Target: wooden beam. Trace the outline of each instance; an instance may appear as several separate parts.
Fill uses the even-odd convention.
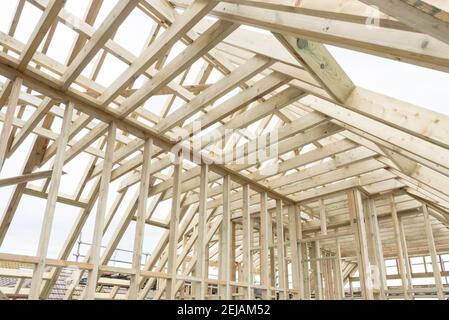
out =
[[[26,123],[26,124],[19,132],[14,138],[13,142],[7,156],[11,156],[18,148],[34,129],[39,123],[47,114],[51,109],[56,102],[49,98],[45,98],[41,104],[31,117]]]
[[[97,179],[94,183],[94,185],[89,193],[88,198],[89,199],[86,205],[80,212],[72,228],[69,233],[58,257],[59,259],[63,260],[67,260],[71,254],[76,242],[78,239],[84,225],[90,214],[92,209],[95,204],[97,199],[100,186],[100,179]],[[40,295],[47,299],[50,294],[52,289],[56,282],[62,270],[63,269],[53,269],[51,273],[51,279],[46,282]],[[113,217],[117,209],[116,204],[113,208],[111,213],[107,220],[108,222]],[[70,287],[65,294],[65,297],[71,295],[71,293],[75,288],[75,286],[70,286]],[[72,280],[74,283],[78,283],[76,278]],[[81,272],[77,275],[81,278]],[[105,228],[110,224],[106,223]],[[126,195],[125,191],[122,195]],[[89,261],[85,258],[85,262]]]
[[[284,222],[283,205],[281,200],[276,200],[276,220],[277,256],[277,260],[279,288],[281,290],[280,295],[284,300],[288,300],[288,291],[287,293],[288,285],[288,272],[286,269],[285,256],[284,233]],[[275,270],[271,270],[273,275]]]
[[[335,20],[361,24],[366,24],[369,19],[370,11],[361,3],[354,1],[347,4],[343,1],[327,0],[322,0],[319,2],[312,0],[303,0],[300,2],[293,0],[224,0],[226,2],[267,9],[287,12],[291,12]],[[379,13],[379,27],[391,28],[401,30],[407,30],[407,27],[400,22],[394,20],[385,14]]]
[[[210,14],[224,20],[248,25],[266,30],[312,41],[338,46],[352,50],[363,52],[399,61],[410,63],[443,71],[449,70],[449,57],[446,43],[430,38],[426,35],[403,30],[394,30],[382,27],[376,28],[367,28],[365,23],[359,25],[342,21],[289,12],[284,12],[228,3],[221,3],[211,10]],[[177,7],[187,7],[192,0],[173,0]]]
[[[386,275],[386,269],[382,243],[378,218],[378,211],[374,199],[370,198],[366,201],[368,201],[368,205],[369,213],[371,216],[372,231],[374,239],[374,244],[375,252],[377,263],[379,277],[378,282],[379,280],[379,295],[381,300],[386,300],[386,290],[387,286]]]
[[[168,254],[167,271],[171,279],[167,279],[166,290],[166,298],[172,300],[176,297],[177,267],[176,260],[177,256],[178,242],[179,230],[178,230],[180,215],[181,187],[182,175],[182,169],[183,153],[180,149],[175,158],[175,162],[172,204],[170,218],[169,241]]]
[[[40,258],[34,270],[29,297],[30,300],[39,300],[43,274],[45,269],[46,262],[45,264],[47,254],[56,206],[56,202],[62,173],[64,156],[71,124],[73,109],[73,104],[69,103],[65,108],[62,126],[62,131],[58,140],[58,147],[56,157],[53,166],[53,171],[50,184],[49,193],[44,215],[39,241],[37,255]]]
[[[358,269],[361,276],[361,288],[364,299],[369,300],[374,300],[373,285],[373,281],[371,271],[371,265],[369,259],[367,237],[367,233],[364,216],[362,198],[360,191],[356,189],[354,189],[348,192],[348,198],[350,218],[355,232],[356,247],[358,260]]]
[[[196,243],[196,251],[197,259],[194,276],[200,279],[200,282],[195,285],[195,295],[197,300],[204,300],[207,293],[207,285],[205,281],[208,277],[208,267],[206,264],[206,255],[208,243],[206,243],[205,238],[207,235],[207,203],[209,183],[209,169],[208,164],[201,164],[200,183],[200,196],[198,218],[198,237]]]
[[[46,34],[57,18],[59,13],[65,4],[66,0],[49,0],[49,1],[37,25],[34,29],[25,47],[22,51],[19,60],[18,70],[22,72],[26,70],[29,63],[33,57]]]
[[[102,7],[104,0],[90,0],[89,6],[85,16],[83,20],[90,25],[94,25],[95,22]],[[71,53],[68,59],[66,64],[69,65],[73,62],[74,59],[84,46],[87,42],[87,38],[83,34],[79,34],[76,38],[76,40],[71,50]]]
[[[101,248],[103,233],[103,229],[107,206],[111,173],[112,167],[112,157],[115,146],[117,128],[115,123],[113,122],[108,125],[108,132],[106,148],[105,165],[102,173],[101,182],[99,193],[99,198],[97,208],[97,212],[95,220],[94,231],[90,255],[90,260],[94,267],[90,273],[89,271],[85,294],[84,298],[87,300],[94,300],[97,286],[97,282],[100,275],[99,271]]]
[[[230,285],[231,277],[231,214],[230,200],[231,192],[230,186],[231,182],[229,175],[223,177],[223,217],[220,228],[219,243],[219,250],[220,254],[219,269],[220,280],[222,281],[223,285],[219,289],[219,294],[222,299],[227,300],[231,300],[231,289]]]
[[[15,186],[8,201],[3,215],[1,220],[0,227],[0,244],[3,243],[10,225],[12,221],[21,199],[26,189],[27,183],[23,183]],[[26,157],[26,161],[21,171],[22,176],[23,175],[32,173],[35,169],[40,163],[42,156],[46,149],[48,142],[47,138],[40,137],[36,137],[30,150]],[[53,115],[49,114],[46,117],[43,123],[43,128],[50,128],[53,121]]]
[[[22,85],[22,79],[18,77],[15,80],[12,86],[11,92],[8,103],[6,114],[1,133],[0,138],[1,136],[0,143],[0,172],[3,167],[8,150],[9,140],[12,131],[13,125],[13,121],[20,94],[20,90]]]
[[[355,85],[323,44],[303,39],[277,33],[274,33],[275,36],[283,45],[311,74],[323,87],[327,92],[339,102],[345,102],[348,97],[354,89]]]
[[[356,87],[348,98],[344,103],[345,107],[378,121],[445,148],[449,148],[448,138],[449,136],[449,116],[426,108],[409,103],[369,90],[360,87]]]
[[[0,179],[0,187],[4,187],[14,185],[25,183],[38,180],[44,179],[50,177],[52,174],[52,170],[47,170],[49,171],[34,172],[36,173],[27,174],[15,177]]]
[[[397,213],[395,201],[393,195],[390,195],[389,197],[391,208],[391,216],[393,224],[394,235],[396,240],[398,263],[398,268],[402,283],[403,290],[404,292],[404,296],[406,299],[410,299],[409,285],[407,276],[406,271],[406,263],[404,256],[403,248],[401,240],[400,228],[400,224],[399,219]]]
[[[202,0],[195,0],[173,23],[164,32],[160,37],[144,50],[138,58],[134,60],[130,67],[125,70],[102,94],[99,99],[101,100],[103,105],[107,105],[118,95],[122,92],[131,81],[139,76],[158,60],[199,21],[218,3],[216,1]]]
[[[212,103],[216,100],[225,95],[241,84],[269,66],[272,62],[271,60],[260,56],[256,56],[235,70],[230,74],[220,80],[215,84],[204,91],[192,100],[186,105],[177,110],[166,118],[161,120],[156,126],[155,129],[162,134],[173,128],[181,123],[197,112],[203,107]]]
[[[426,235],[431,259],[432,263],[432,268],[435,281],[436,290],[437,290],[438,299],[443,300],[445,299],[445,295],[443,289],[443,284],[441,276],[441,271],[437,257],[437,253],[435,245],[435,240],[433,234],[432,226],[427,205],[424,203],[422,208]]]
[[[183,127],[187,132],[200,133],[195,130],[204,130],[215,124],[219,121],[226,122],[221,126],[216,129],[222,136],[225,135],[227,126],[239,124],[239,121],[243,120],[247,123],[251,123],[250,119],[262,117],[262,115],[268,108],[273,106],[275,99],[269,99],[264,101],[257,105],[252,107],[247,113],[242,110],[253,102],[261,98],[285,84],[290,80],[290,78],[276,72],[274,72],[250,86],[246,89],[235,95],[219,105],[215,106],[214,108],[198,118],[195,122]],[[230,121],[222,121],[230,118]],[[201,146],[207,146],[203,142]],[[216,141],[209,141],[210,144]],[[253,113],[249,117],[248,113]],[[218,135],[214,138],[219,139]],[[277,108],[281,109],[282,105]],[[207,143],[208,141],[201,139]],[[241,109],[242,113],[239,112]],[[270,111],[275,112],[275,110]]]
[[[336,299],[339,300],[344,300],[345,298],[345,294],[344,281],[342,271],[342,263],[341,248],[340,239],[336,238],[335,242],[336,248],[335,257],[336,255],[335,264],[335,271],[336,293]]]
[[[251,300],[253,295],[252,293],[253,275],[252,271],[251,254],[251,239],[253,235],[251,227],[251,219],[249,207],[250,205],[250,200],[249,196],[250,192],[250,188],[247,184],[243,186],[242,220],[243,237],[242,250],[243,276],[241,281],[248,284],[244,291],[244,296],[246,300]]]
[[[75,58],[65,72],[61,80],[62,84],[62,90],[66,90],[76,79],[99,51],[112,36],[141,0],[128,0],[126,1],[119,1],[106,18],[101,25],[81,51]]]
[[[299,284],[298,290],[299,294],[298,297],[302,300],[306,300],[310,299],[310,288],[309,277],[308,264],[304,262],[307,258],[307,245],[304,243],[300,243],[303,239],[303,222],[301,218],[301,205],[297,205],[292,209],[289,206],[289,210],[295,210],[293,211],[299,210],[299,214],[296,218],[296,224],[297,228],[296,232],[297,236],[297,257],[298,262],[297,262],[299,278],[298,280]],[[290,211],[288,211],[289,219],[289,229],[290,227]]]
[[[167,65],[153,77],[152,81],[147,81],[143,86],[121,104],[118,114],[120,118],[124,118],[135,110],[149,98],[170,82],[183,71],[188,66],[211,49],[224,38],[235,30],[239,26],[230,22],[217,21],[208,31],[202,34],[195,42],[190,45]]]
[[[171,150],[176,143],[164,136],[160,136],[146,126],[144,126],[136,121],[128,119],[119,119],[108,111],[100,110],[96,104],[89,100],[82,98],[77,94],[63,92],[57,88],[56,84],[50,83],[39,75],[32,72],[25,74],[20,72],[9,66],[10,62],[5,63],[4,57],[0,56],[0,73],[8,78],[12,78],[20,75],[28,85],[32,85],[36,90],[40,91],[57,100],[62,100],[67,99],[73,102],[78,110],[106,122],[116,121],[117,127],[134,135],[142,139],[152,137],[156,145],[167,151]],[[247,177],[230,169],[225,166],[218,164],[212,164],[210,167],[212,171],[222,175],[229,174],[233,177],[233,180],[242,184],[250,184],[254,190],[267,192],[272,198],[280,198],[286,203],[294,203],[291,199],[269,189]],[[212,38],[226,35],[215,29],[216,36],[208,35]],[[233,30],[238,26],[231,26],[228,24]],[[192,151],[187,149],[188,153]]]
[[[364,3],[378,7],[384,13],[396,18],[413,29],[427,34],[448,44],[449,44],[449,13],[441,9],[436,7],[429,3],[424,1],[404,0],[395,1],[381,0],[360,0]]]
[[[411,263],[409,255],[407,242],[404,225],[403,218],[404,217],[399,217],[399,221],[400,241],[403,249],[405,264],[405,268],[408,286],[408,289],[410,296],[411,299],[414,299],[415,294],[414,292],[412,280],[412,270]]]
[[[315,280],[311,285],[311,289],[316,289],[314,290],[315,296],[315,300],[323,300],[322,276],[321,267],[321,248],[319,240],[315,240],[312,244],[310,248],[311,252],[309,257],[312,262],[311,264],[312,274],[310,278]]]
[[[321,197],[318,201],[320,215],[321,233],[323,236],[327,235],[327,223],[326,212],[326,208],[324,204],[324,202],[322,198]]]
[[[128,300],[137,300],[139,294],[142,254],[142,249],[144,241],[144,235],[146,220],[146,214],[149,190],[150,178],[150,168],[153,155],[153,140],[150,138],[144,142],[144,159],[141,174],[142,174],[141,183],[139,191],[139,200],[137,211],[137,218],[136,222],[134,243],[132,264],[132,268],[135,272],[130,279],[130,287],[128,293]]]
[[[292,285],[294,290],[299,290],[301,293],[301,288],[303,288],[303,285],[300,280],[300,273],[303,273],[300,269],[301,266],[299,262],[298,251],[298,245],[297,238],[298,240],[297,230],[298,224],[297,219],[298,219],[296,210],[296,206],[290,205],[288,208],[288,236],[290,247],[290,258],[292,277]],[[295,294],[296,298],[303,299],[300,293],[299,296]]]
[[[305,103],[311,108],[345,124],[345,127],[360,134],[360,131],[365,133],[364,137],[412,160],[423,164],[439,172],[449,174],[446,169],[449,169],[449,151],[444,148],[411,135],[401,130],[386,125],[373,119],[323,100],[318,101],[312,98],[313,103]]]
[[[0,110],[1,110],[8,100],[11,93],[13,82],[8,79],[9,80],[6,80],[2,86],[2,89],[0,93]]]
[[[14,17],[13,17],[9,26],[9,30],[8,35],[13,36],[16,32],[19,21],[21,16],[23,12],[24,7],[26,2],[25,0],[19,0],[15,9]],[[7,53],[9,51],[5,48],[4,48],[3,52]]]
[[[269,288],[271,287],[269,280],[269,273],[270,271],[268,258],[269,254],[268,235],[269,231],[270,233],[268,220],[269,218],[267,204],[267,193],[260,193],[260,217],[259,240],[260,252],[259,250],[260,257],[259,261],[260,265],[259,269],[260,271],[260,284],[262,287],[262,299],[266,300],[271,299],[270,294]]]

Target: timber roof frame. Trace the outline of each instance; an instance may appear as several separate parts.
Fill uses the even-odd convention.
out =
[[[281,202],[287,207],[297,208],[303,234],[313,239],[324,228],[344,233],[351,220],[351,201],[357,206],[358,193],[375,200],[380,222],[386,224],[385,239],[394,234],[395,220],[392,226],[382,218],[392,216],[390,205],[396,206],[414,237],[417,221],[422,214],[430,214],[436,233],[436,247],[449,252],[449,117],[445,115],[356,86],[324,45],[328,44],[449,73],[449,5],[437,0],[415,1],[353,0],[302,1],[300,6],[289,0],[119,0],[98,28],[93,28],[103,1],[91,0],[83,20],[64,9],[65,0],[19,0],[8,34],[0,31],[0,75],[6,79],[0,88],[0,119],[3,123],[0,144],[0,170],[28,138],[35,137],[20,176],[0,180],[0,187],[15,186],[0,222],[0,247],[4,241],[22,196],[27,195],[48,199],[38,255],[20,262],[37,264],[29,293],[30,298],[48,297],[60,269],[67,262],[79,233],[97,201],[98,207],[91,261],[78,264],[81,269],[89,270],[89,281],[84,293],[84,298],[94,298],[97,280],[105,271],[127,272],[109,267],[107,263],[130,222],[135,219],[142,233],[145,223],[168,230],[157,249],[159,258],[166,251],[167,274],[175,274],[177,266],[175,239],[185,233],[210,240],[215,251],[214,233],[199,234],[194,222],[184,218],[205,210],[212,231],[225,221],[241,221],[245,211],[256,215],[262,211],[275,212]],[[273,159],[254,164],[223,163],[214,150],[239,151],[246,155],[252,138],[268,140],[275,130],[278,137],[277,173],[264,174],[264,169]],[[55,202],[81,208],[79,221],[69,235],[58,260],[45,261]],[[155,21],[146,45],[138,57],[114,40],[114,35],[134,9]],[[140,188],[126,212],[126,216],[102,256],[100,252],[103,225],[107,228],[116,210],[105,216],[108,197],[108,183],[120,181],[113,208],[118,207],[128,190],[140,183]],[[153,270],[155,258],[130,278],[129,297],[144,298],[151,284],[142,282],[144,277],[167,277],[166,296],[175,298],[177,282],[163,274],[163,269]],[[69,195],[58,193],[58,187],[66,165],[82,153],[91,156],[77,188]],[[64,65],[46,54],[57,29],[61,24],[78,34]],[[13,38],[25,4],[37,7],[43,12],[27,44]],[[106,88],[96,81],[109,54],[129,67]],[[192,149],[189,142],[202,133],[192,125],[192,119],[201,119],[201,130],[216,129],[221,134],[217,141],[201,141],[201,152]],[[210,172],[186,160],[174,166],[171,158],[178,144],[179,128],[188,133],[175,157],[202,157]],[[171,215],[174,219],[158,220],[152,216],[159,203],[174,198]],[[368,28],[367,4],[378,6],[382,12],[378,27]],[[167,99],[161,113],[154,112],[144,104],[157,95]],[[203,64],[193,84],[184,84],[192,65],[199,61]],[[353,257],[350,242],[352,231],[348,231],[341,251]],[[322,248],[335,249],[325,232],[321,242]],[[185,45],[181,53],[168,59],[176,43]],[[142,234],[136,233],[135,252],[141,253]],[[225,129],[236,129],[235,139],[225,140]],[[215,83],[207,82],[214,70],[221,76]],[[422,240],[409,248],[422,253]],[[91,76],[83,75],[83,69],[93,63]],[[63,122],[61,129],[54,130],[55,118]],[[261,218],[260,229],[272,223]],[[398,253],[387,246],[385,255]],[[257,32],[242,25],[259,28],[266,32]],[[140,259],[133,257],[134,271]],[[54,267],[48,276],[44,266]],[[180,108],[174,108],[176,99],[182,103]],[[44,182],[38,188],[32,181]],[[208,186],[207,199],[202,190]],[[237,242],[244,244],[238,233]],[[22,258],[9,256],[14,261]]]

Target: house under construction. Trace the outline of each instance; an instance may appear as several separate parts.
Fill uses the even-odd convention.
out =
[[[449,294],[449,116],[357,86],[329,51],[330,45],[445,73],[449,72],[449,0],[113,0],[1,0],[0,10],[9,21],[7,30],[0,30],[0,299],[286,299],[290,300],[395,299],[445,299]],[[370,12],[379,10],[374,18]]]

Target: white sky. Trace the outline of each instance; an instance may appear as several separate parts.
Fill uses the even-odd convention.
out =
[[[449,116],[449,74],[347,50],[328,46],[330,51],[352,79],[355,84],[444,114]],[[27,196],[23,196],[5,241],[0,249],[0,252],[35,255],[38,243],[40,226],[45,206],[45,201]],[[115,40],[136,55],[139,53],[151,29],[151,21],[136,9],[126,21],[123,28],[118,31]],[[49,253],[49,257],[57,257],[68,233],[80,209],[58,204],[55,217]],[[75,35],[72,30],[60,24],[56,35],[48,54],[61,63],[65,62]],[[42,12],[27,2],[21,21],[14,37],[25,44]],[[70,163],[64,170],[69,174],[63,178],[61,191],[67,193],[74,190],[74,181],[79,181],[87,156],[83,155]],[[0,177],[8,177],[20,174],[21,167],[32,142],[30,137],[5,165]],[[106,62],[109,67],[100,74],[98,82],[106,86],[120,74],[126,66],[115,58],[111,58]],[[6,33],[18,0],[0,0],[0,31]],[[81,19],[84,15],[89,0],[68,0],[65,8]],[[160,229],[147,226],[145,231],[147,236],[145,240],[144,251],[151,251],[162,233]],[[133,187],[126,198],[103,241],[106,244],[122,215],[132,194],[137,188]],[[119,248],[132,249],[134,225],[128,230],[119,246]],[[4,213],[5,206],[13,188],[0,188],[0,214]],[[117,0],[106,0],[95,27],[97,27],[115,4]],[[83,232],[83,241],[90,241],[95,213],[95,207]],[[155,110],[159,110],[163,101],[155,97],[151,102]],[[168,212],[168,201],[155,216],[162,217]],[[177,45],[170,56],[172,57],[182,50],[183,45]],[[111,186],[110,192],[115,191],[120,181]],[[83,73],[89,76],[90,66]],[[129,254],[125,259],[130,259]]]

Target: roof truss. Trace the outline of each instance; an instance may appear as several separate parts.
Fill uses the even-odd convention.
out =
[[[397,257],[405,298],[413,296],[407,254],[421,254],[428,243],[434,268],[438,254],[448,251],[449,201],[449,117],[356,86],[324,45],[329,44],[445,72],[449,71],[449,9],[436,0],[421,1],[339,0],[306,1],[236,0],[217,1],[195,0],[120,0],[99,23],[103,1],[91,0],[82,19],[67,10],[63,0],[19,0],[7,33],[0,32],[1,112],[0,169],[28,146],[22,169],[14,176],[0,179],[0,187],[13,186],[0,223],[0,246],[4,243],[23,196],[47,199],[36,257],[0,253],[0,260],[32,265],[33,273],[13,273],[13,278],[32,280],[27,288],[21,279],[13,289],[0,288],[7,297],[48,298],[65,267],[74,266],[82,270],[63,298],[145,298],[157,282],[154,298],[177,298],[186,282],[192,283],[197,299],[208,296],[207,284],[217,286],[221,296],[231,298],[231,286],[246,288],[245,298],[251,298],[251,289],[260,288],[265,299],[274,291],[288,297],[342,298],[345,281],[353,281],[354,266],[358,266],[362,297],[369,299],[376,295],[389,296],[386,286],[373,293],[364,266],[389,256]],[[57,259],[48,259],[49,241],[58,202],[80,210]],[[116,35],[136,11],[148,18],[147,41],[138,55],[123,45]],[[131,224],[136,224],[131,268],[112,267],[109,262]],[[43,12],[27,42],[22,43],[15,35],[24,10],[30,4]],[[93,240],[83,262],[70,260],[77,240],[91,215],[95,216]],[[63,27],[75,32],[73,42],[60,44],[71,48],[63,64],[48,54],[57,31]],[[141,260],[146,225],[165,230],[143,269]],[[336,268],[339,279],[333,292],[323,292],[317,276],[322,268]],[[76,186],[70,194],[61,193],[59,186],[75,160],[80,163]],[[112,61],[124,67],[107,85],[99,79],[113,66]],[[218,280],[207,279],[205,261],[221,270]],[[366,27],[372,17],[366,4],[380,7],[374,26]],[[234,266],[227,263],[229,259],[241,265],[243,276],[236,285]],[[435,271],[437,297],[444,297],[441,274]],[[171,201],[170,212],[163,218],[156,217],[166,201]],[[289,288],[284,260],[292,264],[292,284]],[[331,256],[347,262],[331,267],[324,261]],[[415,229],[420,218],[425,220],[425,236]],[[260,274],[260,287],[251,283],[250,273]],[[313,261],[311,270],[301,270],[304,258]],[[127,276],[123,282],[108,277],[111,272]],[[112,234],[102,253],[103,236],[108,232]],[[87,275],[87,284],[76,292],[83,275]],[[248,267],[251,251],[256,251],[254,265]],[[105,284],[109,291],[98,290],[98,284]],[[279,262],[271,250],[276,244]],[[325,289],[333,277],[325,276]],[[260,33],[243,25],[265,30]],[[108,190],[113,183],[118,183],[116,190]],[[281,279],[273,280],[277,269]],[[116,199],[109,205],[112,193]]]

